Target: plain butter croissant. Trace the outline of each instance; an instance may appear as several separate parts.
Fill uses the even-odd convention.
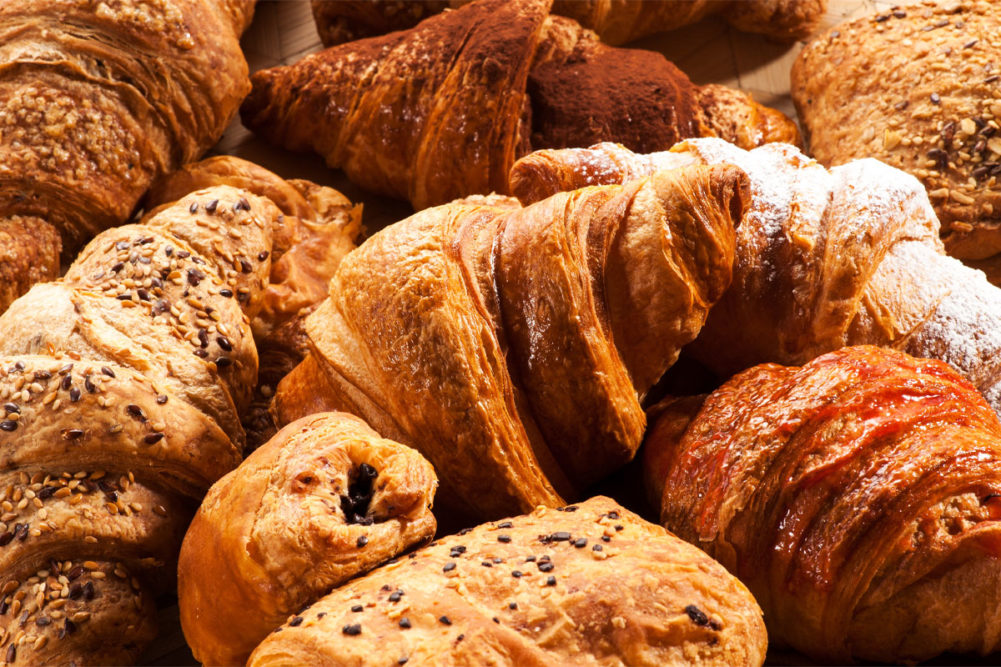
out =
[[[0,2],[0,233],[6,242],[0,258],[0,312],[36,281],[55,278],[59,270],[60,236],[69,254],[96,233],[127,220],[153,179],[197,158],[220,137],[249,88],[247,66],[237,40],[250,21],[255,0],[120,0],[98,3],[91,0],[19,0]]]
[[[757,667],[764,661],[767,641],[760,610],[745,588],[704,553],[602,496],[563,508],[537,508],[533,513],[483,525],[443,539],[340,587],[296,615],[263,642],[250,657],[249,666],[338,664],[497,665],[716,665]]]
[[[586,28],[594,30],[605,44],[620,44],[660,32],[671,30],[696,22],[711,14],[722,14],[729,23],[742,30],[764,34],[783,40],[802,39],[814,31],[826,7],[826,0],[554,0],[552,9],[553,13],[574,19]],[[323,44],[328,47],[345,42],[413,27],[423,19],[446,9],[468,4],[471,0],[312,0],[313,15]]]
[[[641,156],[609,143],[582,150],[540,151],[516,163],[511,175],[511,190],[527,203],[560,191],[597,183],[622,182],[679,164],[735,164],[751,178],[751,195],[745,222],[739,227],[733,284],[710,314],[705,327],[690,351],[722,376],[762,362],[797,364],[846,345],[871,344],[897,348],[915,356],[942,359],[956,368],[982,391],[995,410],[1001,411],[1001,289],[990,284],[982,274],[945,255],[939,236],[939,224],[922,184],[908,174],[871,159],[853,161],[828,170],[790,146],[775,144],[746,151],[712,138],[686,141],[667,152]]]
[[[259,309],[269,273],[272,230],[279,212],[268,200],[226,186],[195,192],[137,224],[115,228],[98,235],[82,252],[62,281],[36,285],[0,317],[0,542],[0,658],[15,664],[133,664],[156,631],[155,596],[173,588],[176,556],[193,507],[211,483],[240,463],[243,434],[238,417],[257,378],[257,355],[247,314]]]
[[[242,664],[266,635],[333,588],[434,537],[436,522],[430,511],[437,482],[432,466],[415,451],[380,437],[357,417],[341,413],[324,413],[293,422],[212,487],[186,533],[179,561],[178,595],[184,636],[197,659],[206,664]]]
[[[747,179],[738,168],[723,166],[664,171],[625,186],[590,188],[559,195],[522,209],[510,198],[480,198],[427,209],[374,235],[343,260],[331,284],[331,295],[305,322],[312,354],[280,384],[273,406],[282,424],[321,410],[341,409],[361,416],[378,432],[417,449],[432,461],[442,481],[442,501],[482,517],[495,517],[544,505],[555,505],[633,458],[646,423],[639,401],[677,357],[680,347],[696,336],[708,310],[730,282],[735,226],[742,216]]]
[[[417,210],[469,195],[505,191],[508,172],[514,160],[536,148],[586,146],[599,141],[619,141],[638,151],[665,150],[686,137],[718,135],[748,148],[769,141],[799,141],[795,125],[781,113],[758,105],[742,92],[715,85],[697,86],[658,53],[609,47],[571,19],[549,16],[551,0],[484,0],[429,19],[409,30],[340,46],[309,56],[294,65],[259,71],[252,77],[253,89],[240,111],[245,125],[270,142],[295,150],[312,150],[322,155],[330,166],[341,168],[354,183],[378,193],[409,200]]]
[[[974,387],[939,360],[917,360],[899,351],[863,346],[828,353],[801,367],[759,366],[737,375],[706,399],[665,405],[647,440],[644,456],[665,527],[711,554],[748,586],[763,609],[772,644],[788,645],[816,659],[843,665],[853,659],[914,663],[946,651],[988,653],[1001,649],[1001,609],[997,604],[1001,572],[1001,422]]]

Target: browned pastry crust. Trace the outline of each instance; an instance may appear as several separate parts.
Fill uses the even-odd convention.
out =
[[[795,63],[792,75],[792,93],[815,155],[824,165],[839,164],[854,158],[874,157],[914,174],[925,184],[942,225],[941,232],[949,254],[963,259],[982,260],[1001,253],[1001,68],[1001,43],[997,37],[1001,22],[995,3],[988,0],[967,0],[948,2],[924,2],[843,24],[807,45]]]
[[[739,29],[790,41],[807,37],[814,31],[826,7],[825,0],[554,0],[552,13],[572,18],[588,29],[594,30],[606,44],[620,44],[660,32],[671,30],[696,22],[711,14],[723,14],[727,21]],[[313,15],[323,44],[328,47],[345,42],[413,27],[422,20],[449,7],[455,8],[467,4],[472,0],[312,0]]]
[[[294,65],[255,72],[252,92],[241,109],[244,124],[266,139],[290,149],[315,151],[361,186],[381,194],[409,200],[417,210],[472,194],[505,191],[508,171],[516,158],[535,148],[582,146],[601,140],[620,141],[639,150],[664,150],[685,137],[722,135],[749,147],[764,141],[799,141],[795,125],[778,112],[759,106],[744,93],[721,94],[716,87],[699,88],[659,53],[611,48],[570,19],[549,16],[550,0],[485,0],[430,18],[410,30],[343,45],[309,56]]]
[[[534,513],[484,525],[442,540],[337,589],[291,619],[257,648],[248,663],[253,666],[300,664],[383,664],[544,665],[761,665],[764,659],[767,640],[760,611],[745,588],[703,553],[606,498],[598,497],[560,510],[539,508]]]
[[[772,643],[787,644],[820,661],[843,664],[853,659],[911,663],[928,659],[945,651],[991,653],[1001,648],[997,592],[1001,577],[1001,471],[1001,422],[974,387],[941,361],[915,359],[897,351],[858,346],[823,355],[802,367],[759,366],[737,376],[707,398],[703,406],[678,404],[667,408],[664,418],[672,422],[690,420],[686,430],[670,426],[647,441],[646,450],[654,462],[664,525],[685,539],[699,545],[745,582],[763,607]]]
[[[38,218],[15,215],[7,218],[0,218],[0,312],[4,311],[17,298],[37,282],[58,278],[60,267],[61,240],[55,228]]]
[[[900,349],[916,356],[943,359],[962,372],[1001,413],[1001,292],[978,272],[945,255],[939,237],[939,225],[923,187],[915,178],[874,160],[858,160],[827,170],[789,146],[772,144],[747,152],[715,139],[687,140],[669,152],[638,156],[620,146],[604,144],[585,149],[537,152],[518,162],[512,170],[511,187],[526,203],[562,190],[600,183],[624,182],[661,169],[694,163],[738,165],[751,178],[751,196],[745,222],[739,227],[733,285],[713,309],[702,332],[688,351],[722,376],[764,361],[798,364],[845,345],[872,344]]]
[[[173,589],[176,557],[193,506],[210,485],[240,462],[243,434],[236,415],[256,381],[257,357],[247,313],[259,308],[270,268],[266,258],[279,211],[269,201],[225,185],[194,193],[134,224],[100,233],[81,253],[62,281],[37,285],[0,316],[0,580],[0,660],[20,664],[133,664],[156,631],[155,596]]]
[[[273,406],[282,424],[320,409],[341,409],[361,416],[380,433],[416,448],[431,460],[442,480],[443,501],[482,517],[494,517],[544,504],[555,505],[633,458],[645,424],[639,401],[676,358],[680,347],[695,337],[709,308],[730,282],[734,228],[743,213],[746,180],[738,168],[696,168],[659,173],[629,185],[587,189],[560,195],[523,209],[493,197],[427,209],[376,234],[345,258],[331,284],[331,296],[305,321],[312,355],[281,383]]]
[[[430,511],[437,482],[432,466],[415,451],[379,436],[358,418],[342,413],[323,413],[291,423],[211,489],[188,530],[180,556],[178,588],[182,625],[186,639],[197,659],[206,664],[242,664],[266,635],[330,590],[421,543],[432,540],[436,524]]]

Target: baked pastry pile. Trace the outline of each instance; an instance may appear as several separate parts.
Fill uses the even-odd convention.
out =
[[[183,632],[197,659],[208,664],[762,665],[772,644],[822,662],[915,662],[950,652],[999,653],[1001,564],[1001,289],[958,259],[1001,268],[996,163],[1001,161],[1000,8],[985,0],[921,2],[840,26],[805,47],[792,74],[797,106],[818,161],[801,151],[794,122],[723,85],[696,85],[658,53],[609,46],[718,13],[738,28],[793,40],[814,31],[825,0],[587,0],[314,1],[318,27],[333,48],[248,78],[237,38],[250,21],[254,0],[7,0],[0,5],[0,572],[0,660],[9,665],[134,663],[156,633],[157,605],[176,592]],[[314,150],[366,190],[411,201],[418,212],[362,241],[361,209],[335,190],[224,155],[195,163],[242,104],[243,121],[260,136],[293,150]],[[629,495],[646,483],[660,525],[644,520],[642,502]],[[87,244],[58,281],[58,262]]]

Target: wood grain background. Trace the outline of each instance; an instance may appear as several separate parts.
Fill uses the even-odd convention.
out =
[[[802,45],[774,43],[760,36],[742,33],[731,28],[722,20],[712,18],[673,32],[647,38],[630,45],[662,52],[698,83],[716,82],[743,89],[753,94],[758,101],[781,110],[791,116],[795,114],[789,91],[789,70]],[[371,195],[355,187],[338,171],[328,169],[319,157],[292,153],[272,147],[257,139],[242,126],[237,118],[212,152],[216,154],[232,154],[257,162],[287,178],[305,178],[340,189],[354,202],[364,202],[364,221],[370,232],[403,218],[411,213],[409,205]],[[321,48],[307,0],[259,0],[253,24],[241,42],[252,71],[283,64],[290,64]],[[144,657],[143,665],[197,665],[185,644],[179,627],[176,605],[161,610],[161,635]],[[884,10],[895,4],[910,4],[906,1],[864,0],[829,0],[829,9],[819,30],[824,30],[847,19]],[[804,664],[802,657],[772,654],[769,661],[778,664]]]

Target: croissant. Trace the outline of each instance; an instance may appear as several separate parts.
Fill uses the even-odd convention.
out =
[[[37,284],[0,317],[0,434],[2,490],[0,530],[0,656],[9,664],[132,664],[156,631],[155,595],[172,590],[177,552],[194,505],[214,481],[240,463],[243,435],[238,417],[256,380],[257,358],[248,316],[260,307],[270,268],[271,230],[280,213],[269,200],[223,185],[193,193],[139,223],[107,230],[88,244],[60,282]]]
[[[179,562],[178,591],[182,626],[188,643],[197,659],[204,664],[245,664],[252,650],[275,628],[332,589],[415,546],[433,539],[436,523],[430,511],[437,482],[432,466],[415,451],[379,436],[359,419],[343,413],[324,413],[293,422],[212,487],[185,536]]]
[[[672,151],[642,156],[608,143],[584,150],[540,151],[523,159],[512,168],[511,189],[525,202],[589,184],[622,182],[661,169],[684,164],[735,164],[751,178],[751,198],[745,221],[738,230],[733,284],[712,311],[690,353],[724,377],[762,361],[797,365],[845,345],[869,344],[897,348],[915,356],[945,360],[975,384],[995,409],[1001,412],[1001,292],[976,271],[945,255],[939,236],[939,224],[923,187],[915,178],[872,159],[858,160],[827,170],[791,146],[774,144],[747,152],[715,139],[694,139],[678,145]]]
[[[616,140],[642,151],[666,149],[687,136],[720,136],[749,147],[768,141],[799,141],[795,125],[781,113],[758,105],[742,92],[715,85],[698,87],[658,53],[608,47],[572,20],[548,15],[551,0],[485,0],[429,19],[413,29],[329,49],[289,66],[259,71],[252,77],[253,89],[240,110],[245,125],[265,139],[293,150],[312,150],[322,155],[330,166],[342,168],[353,182],[373,192],[410,201],[417,210],[473,194],[506,191],[508,171],[516,158],[535,148],[589,145],[600,140]]]
[[[665,527],[706,550],[747,585],[763,608],[770,638],[822,661],[844,664],[853,659],[914,663],[947,651],[989,653],[999,650],[997,590],[1001,575],[998,547],[1001,534],[1001,421],[972,385],[939,360],[918,360],[898,351],[864,346],[828,353],[799,368],[765,364],[738,375],[707,398],[703,406],[667,406],[668,422],[690,421],[680,434],[670,422],[660,438],[653,432],[645,449]]]
[[[439,541],[336,589],[296,615],[262,642],[250,657],[249,665],[364,664],[581,665],[762,665],[768,641],[759,609],[745,587],[702,552],[601,496],[560,509],[538,508],[533,513],[477,527]]]
[[[811,151],[825,166],[863,157],[874,157],[917,176],[925,186],[942,225],[941,232],[948,254],[967,260],[986,261],[997,271],[1001,265],[1001,137],[997,136],[1001,114],[1001,77],[997,71],[1001,50],[996,38],[1001,22],[995,1],[973,0],[961,3],[925,3],[878,13],[841,25],[805,46],[792,69],[792,94],[804,126],[811,139]]]
[[[154,182],[144,200],[147,207],[153,209],[171,204],[191,192],[216,185],[227,185],[243,189],[270,200],[281,212],[272,226],[273,238],[269,281],[263,292],[261,305],[251,323],[260,358],[259,377],[250,406],[240,414],[247,434],[247,449],[253,449],[267,441],[277,431],[268,411],[276,384],[302,360],[308,352],[302,320],[327,296],[328,284],[341,260],[353,247],[363,231],[361,223],[362,205],[353,206],[339,191],[299,179],[286,180],[256,164],[231,156],[218,156],[190,164]]]
[[[746,180],[738,168],[696,168],[659,173],[628,185],[586,189],[556,196],[525,209],[506,198],[478,199],[427,209],[374,235],[343,260],[331,284],[330,297],[305,321],[311,355],[280,383],[272,406],[280,424],[320,411],[338,409],[357,414],[382,435],[416,448],[433,463],[442,483],[441,503],[477,516],[495,517],[544,505],[558,505],[633,457],[646,424],[639,400],[674,361],[681,346],[695,337],[710,306],[729,284],[735,226],[742,216]]]
[[[660,32],[671,30],[696,22],[711,14],[722,14],[730,24],[742,30],[764,34],[783,40],[803,39],[815,30],[826,7],[826,0],[675,0],[671,2],[643,0],[554,0],[552,13],[572,18],[585,27],[595,31],[604,43],[620,44]],[[423,19],[449,8],[467,4],[472,0],[312,0],[313,15],[323,44],[329,47],[345,42],[413,27]]]
[[[0,232],[22,251],[0,256],[0,275],[8,278],[0,295],[0,312],[36,281],[58,276],[60,248],[69,255],[96,232],[127,221],[152,179],[198,157],[220,137],[249,88],[248,70],[238,43],[238,36],[250,22],[254,0],[165,0],[154,3],[132,0],[96,4],[90,0],[21,0],[0,2]]]

